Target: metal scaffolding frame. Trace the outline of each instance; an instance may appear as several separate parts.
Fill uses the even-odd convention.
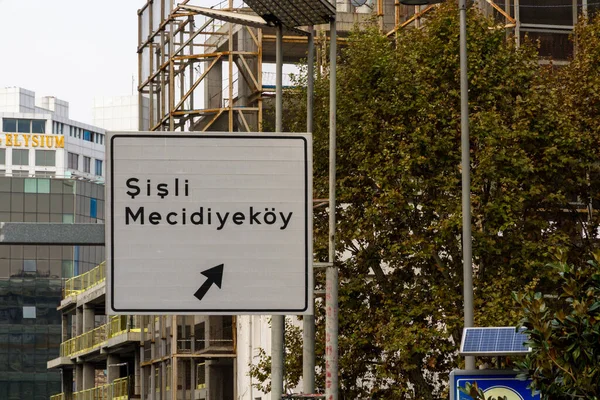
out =
[[[177,6],[173,0],[148,0],[138,12],[138,70],[139,78],[138,95],[149,97],[149,108],[150,130],[182,131],[197,130],[258,131],[262,110],[262,77],[260,73],[262,60],[261,53],[262,32],[258,29],[231,24],[223,24],[212,18],[203,17],[183,8],[190,0],[184,0]],[[234,10],[234,0],[227,0],[226,10]],[[222,64],[228,67],[225,75],[222,70]],[[239,12],[249,12],[244,8],[238,8]]]

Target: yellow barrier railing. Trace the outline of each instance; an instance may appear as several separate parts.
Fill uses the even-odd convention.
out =
[[[128,376],[123,378],[115,379],[114,383],[104,385],[90,389],[73,393],[73,400],[127,400],[129,396],[128,390],[129,382]],[[50,400],[65,400],[64,393],[62,393],[50,397]]]
[[[76,346],[79,352],[85,352],[90,351],[97,347],[106,342],[107,324],[101,326],[83,334],[77,337],[76,340],[78,341]]]
[[[123,315],[111,317],[109,322],[95,329],[61,343],[60,348],[60,357],[70,357],[83,352],[91,351],[105,343],[109,339],[124,333],[133,331],[140,332],[139,323],[139,319],[136,317],[131,318],[131,323],[128,327],[128,320],[130,316]]]
[[[70,296],[74,296],[102,282],[106,279],[105,261],[98,265],[98,266],[87,272],[69,279],[65,282],[65,286],[63,290],[63,298],[66,298]]]
[[[60,356],[63,357],[67,357],[74,354],[78,352],[77,349],[77,340],[76,342],[77,337],[68,340],[60,344]]]
[[[111,317],[110,321],[107,325],[108,328],[107,337],[110,338],[114,337],[127,331],[127,321],[128,315],[121,315],[119,316],[115,316]]]

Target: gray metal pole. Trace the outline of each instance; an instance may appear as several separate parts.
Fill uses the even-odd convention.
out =
[[[313,394],[315,390],[315,320],[314,315],[305,315],[303,318],[303,392],[306,394]],[[313,111],[314,89],[314,26],[309,26],[307,61],[307,132],[313,133]],[[314,301],[311,296],[310,301]]]
[[[462,170],[462,213],[463,233],[462,237],[463,247],[463,278],[464,318],[464,327],[474,327],[473,285],[472,272],[472,245],[471,222],[470,179],[470,151],[469,128],[468,89],[467,58],[467,51],[466,10],[467,12],[466,0],[460,0],[459,6],[460,12],[460,77],[461,99],[461,148]],[[475,369],[475,359],[472,355],[465,357],[465,370],[471,370]]]
[[[336,58],[337,52],[336,23],[335,18],[330,24],[330,99],[329,120],[330,124],[329,139],[330,143],[329,148],[329,255],[328,261],[331,265],[327,267],[326,278],[326,364],[326,377],[325,394],[327,400],[338,400],[338,271],[335,265],[336,199]]]
[[[282,91],[282,81],[283,55],[282,53],[283,49],[283,27],[280,23],[277,27],[276,36],[276,125],[275,130],[278,134],[282,132],[282,110],[283,104]]]
[[[272,358],[271,375],[271,400],[280,400],[283,393],[284,348],[284,341],[285,319],[284,315],[273,315],[271,327],[271,354]],[[276,133],[282,132],[282,109],[283,105],[282,92],[283,56],[282,51],[283,43],[283,29],[282,25],[278,25],[276,39]]]
[[[314,29],[313,25],[308,27],[309,33],[308,39],[307,60],[307,133],[313,133],[313,122],[314,86]]]

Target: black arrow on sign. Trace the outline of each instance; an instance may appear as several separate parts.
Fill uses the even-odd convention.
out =
[[[201,272],[207,279],[200,288],[196,291],[194,295],[198,300],[202,300],[212,285],[215,284],[220,288],[221,288],[224,264],[221,264]]]

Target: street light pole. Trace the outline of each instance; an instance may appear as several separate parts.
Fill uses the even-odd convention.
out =
[[[462,238],[463,248],[463,291],[464,313],[464,328],[474,326],[473,284],[472,255],[471,211],[470,190],[470,143],[468,97],[467,42],[467,28],[466,30],[467,9],[466,0],[459,0],[460,24],[460,70],[461,124],[461,149],[462,171],[462,212],[463,216],[462,220],[463,230]],[[475,370],[475,359],[472,355],[465,357],[465,370]]]

